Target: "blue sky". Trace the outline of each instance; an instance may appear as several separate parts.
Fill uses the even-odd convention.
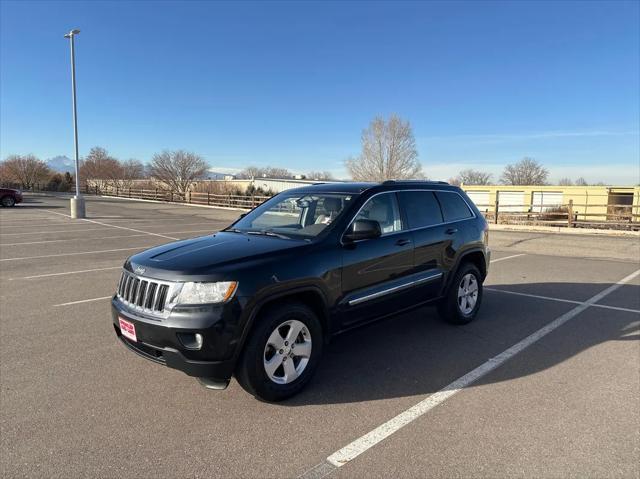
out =
[[[80,147],[81,156],[98,144],[119,158],[148,161],[155,151],[182,148],[201,153],[216,170],[239,169],[250,164],[282,166],[301,173],[313,169],[329,170],[345,178],[344,159],[359,152],[361,131],[374,116],[396,113],[412,123],[424,171],[433,179],[447,179],[465,166],[491,171],[497,180],[503,165],[529,155],[549,167],[552,180],[565,176],[624,184],[640,182],[640,3],[635,1],[509,2],[215,2],[193,1],[36,2],[3,0],[0,5],[0,156],[16,153],[33,153],[43,158],[72,154],[69,57],[68,42],[61,36],[73,27],[83,30],[76,41]]]

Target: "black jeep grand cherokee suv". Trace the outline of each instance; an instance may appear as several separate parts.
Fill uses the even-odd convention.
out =
[[[367,322],[435,301],[442,317],[455,324],[467,323],[475,317],[482,301],[482,284],[489,266],[488,231],[484,218],[461,190],[445,183],[388,181],[383,183],[344,183],[322,184],[282,192],[251,211],[221,232],[152,248],[128,258],[111,304],[115,332],[125,346],[144,357],[199,378],[206,387],[224,389],[233,374],[246,390],[263,400],[276,401],[295,395],[306,385],[317,368],[325,343],[331,336]]]

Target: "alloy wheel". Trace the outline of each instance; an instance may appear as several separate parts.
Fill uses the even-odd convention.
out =
[[[478,297],[478,282],[476,277],[474,274],[468,273],[462,278],[458,288],[458,307],[461,313],[465,315],[468,315],[472,313],[476,305]]]
[[[276,327],[270,335],[264,350],[263,363],[266,374],[272,381],[278,384],[288,384],[296,380],[304,371],[308,364],[312,348],[311,334],[305,324],[297,320],[288,320]]]

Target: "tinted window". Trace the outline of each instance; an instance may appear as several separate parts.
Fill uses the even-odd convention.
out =
[[[442,223],[443,219],[440,207],[433,193],[429,191],[407,191],[398,193],[402,205],[406,213],[409,228],[419,228]]]
[[[383,235],[395,232],[402,230],[401,219],[396,199],[394,193],[388,193],[375,196],[366,203],[357,215],[355,219],[366,219],[378,221]]]
[[[436,195],[440,203],[445,222],[455,221],[472,217],[473,215],[470,209],[460,195],[456,193],[436,192]]]

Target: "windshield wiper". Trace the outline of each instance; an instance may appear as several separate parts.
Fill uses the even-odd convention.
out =
[[[245,232],[248,234],[259,235],[263,235],[268,236],[277,237],[281,239],[291,239],[290,237],[282,234],[280,234],[270,230],[262,230],[258,231],[249,231]]]
[[[220,231],[224,232],[228,232],[244,234],[245,232],[240,230],[236,228],[226,228]]]

